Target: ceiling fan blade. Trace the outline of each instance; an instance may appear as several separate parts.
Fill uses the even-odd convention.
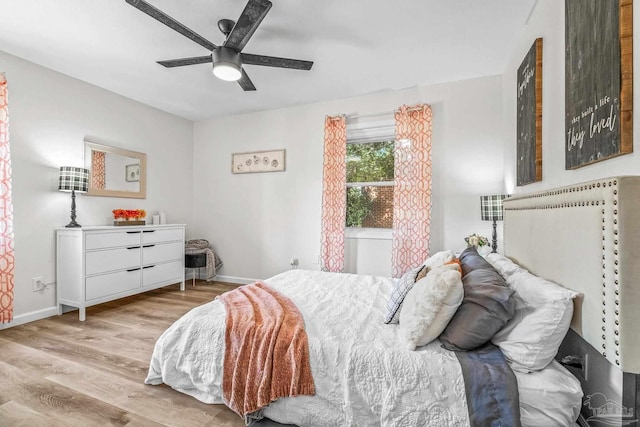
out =
[[[254,91],[257,89],[256,88],[251,80],[244,70],[243,68],[241,72],[242,73],[241,77],[238,81],[238,83],[244,91]]]
[[[313,62],[309,61],[267,56],[242,53],[241,54],[243,64],[266,66],[284,68],[303,70],[309,70],[312,68]]]
[[[226,40],[224,46],[231,48],[239,52],[243,49],[257,28],[264,18],[273,4],[268,0],[249,0],[246,6]]]
[[[217,46],[196,33],[158,9],[143,0],[124,0],[129,4],[179,33],[202,46],[211,51],[217,48]]]
[[[212,62],[212,55],[206,55],[208,56],[191,57],[169,60],[157,61],[157,63],[165,67],[170,68],[184,66],[199,64],[210,63]]]

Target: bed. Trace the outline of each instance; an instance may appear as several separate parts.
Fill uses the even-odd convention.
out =
[[[583,343],[591,347],[611,345],[612,351],[603,355],[612,370],[620,373],[620,388],[615,383],[608,398],[625,403],[631,398],[622,389],[636,369],[638,344],[634,331],[622,327],[638,297],[630,283],[639,277],[637,270],[625,257],[637,253],[638,238],[620,232],[632,230],[633,214],[640,205],[640,177],[619,177],[513,198],[505,202],[505,250],[509,257],[490,255],[487,259],[520,298],[532,298],[532,305],[539,296],[564,300],[562,310],[556,310],[557,319],[539,328],[528,323],[523,330],[548,329],[553,344],[529,353],[520,351],[531,343],[514,342],[513,328],[504,327],[493,340],[505,353],[517,382],[517,396],[520,419],[525,426],[566,426],[591,407],[582,405],[582,387],[577,378],[584,367],[570,372],[553,359],[570,323],[581,344],[562,343],[563,353],[580,357]],[[399,284],[395,279],[312,271],[292,270],[268,279],[265,283],[291,299],[303,315],[309,342],[309,351],[316,395],[279,399],[264,408],[260,415],[278,422],[299,425],[444,425],[453,426],[484,425],[473,420],[462,366],[457,352],[444,349],[442,337],[409,351],[398,326],[382,322],[388,311],[389,297]],[[222,383],[225,311],[223,304],[216,300],[192,310],[168,329],[156,343],[146,383],[151,384],[163,383],[207,403],[222,403]],[[584,315],[590,304],[605,307],[605,316]],[[592,261],[595,252],[597,267],[585,266],[585,260]],[[541,314],[554,305],[544,302]],[[602,333],[605,329],[610,325],[612,334]],[[576,280],[570,272],[580,270]],[[553,327],[561,322],[566,328]],[[571,310],[566,301],[569,292]],[[623,291],[627,299],[618,298]]]

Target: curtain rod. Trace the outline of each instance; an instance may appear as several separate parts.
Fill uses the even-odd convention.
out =
[[[384,112],[373,113],[367,114],[360,114],[346,115],[346,118],[350,120],[357,119],[369,118],[383,116],[387,116],[391,114],[393,114],[399,111],[399,109],[395,109],[395,110]],[[420,105],[418,106],[414,106],[407,109],[409,111],[418,111],[422,109],[424,105]]]

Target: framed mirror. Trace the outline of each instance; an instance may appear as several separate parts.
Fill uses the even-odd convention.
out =
[[[146,198],[146,154],[91,142],[84,141],[84,165],[90,171],[88,193],[86,194],[97,196],[139,198]]]

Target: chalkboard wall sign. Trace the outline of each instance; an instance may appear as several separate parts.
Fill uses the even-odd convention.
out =
[[[632,0],[565,0],[565,132],[565,169],[573,169],[633,151],[632,105],[633,51],[633,31]]]
[[[521,186],[542,180],[542,44],[542,39],[538,38],[532,46],[518,69],[517,82],[517,185]]]

